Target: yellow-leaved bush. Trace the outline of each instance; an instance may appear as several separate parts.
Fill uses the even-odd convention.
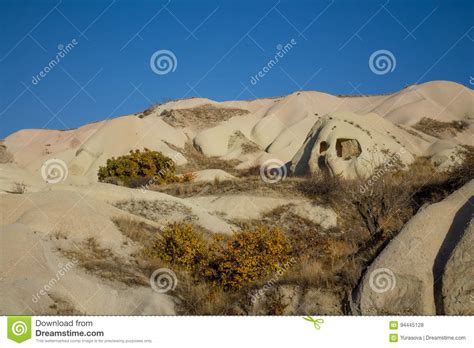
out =
[[[131,186],[139,186],[148,182],[155,184],[170,183],[180,181],[175,174],[176,169],[175,164],[172,159],[157,151],[152,151],[146,148],[142,151],[138,150],[131,150],[129,154],[117,157],[113,157],[107,160],[106,165],[99,168],[98,177],[99,181]]]
[[[278,271],[282,264],[288,263],[291,247],[282,231],[276,227],[270,228],[260,225],[248,230],[235,232],[231,235],[220,234],[206,240],[203,235],[194,229],[193,225],[180,223],[175,223],[166,227],[161,234],[162,238],[143,250],[146,256],[153,258],[158,258],[167,262],[172,266],[178,267],[191,272],[199,280],[209,281],[225,290],[239,289],[245,285],[266,277]]]
[[[209,261],[206,268],[203,269],[205,275],[209,280],[219,283],[225,290],[232,289],[238,289],[245,285],[266,277],[276,272],[284,264],[289,261],[290,246],[281,230],[277,227],[269,228],[263,225],[259,225],[250,230],[235,232],[231,237],[220,236],[215,238],[211,246]]]
[[[186,223],[173,223],[165,227],[161,232],[161,236],[153,243],[148,247],[144,249],[144,254],[151,258],[158,258],[171,264],[179,266],[188,271],[192,271],[196,265],[202,264],[207,257],[208,252],[206,243],[204,240],[203,235],[195,230],[192,224]]]

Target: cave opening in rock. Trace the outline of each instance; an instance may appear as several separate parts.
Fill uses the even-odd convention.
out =
[[[361,147],[359,143],[356,139],[342,138],[340,138],[336,140],[336,152],[338,157],[342,157],[344,160],[348,160],[354,157],[358,157],[361,153],[362,152]]]
[[[328,150],[329,146],[329,145],[326,141],[322,141],[320,144],[320,150],[319,152],[320,154]]]

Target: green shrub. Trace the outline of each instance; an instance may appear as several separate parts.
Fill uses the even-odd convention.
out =
[[[174,162],[168,157],[157,151],[151,151],[145,148],[143,151],[137,150],[131,150],[129,154],[115,158],[108,159],[106,165],[99,168],[98,177],[99,181],[103,182],[116,183],[129,186],[131,185],[136,186],[137,182],[145,183],[150,182],[154,184],[159,184],[179,181],[175,174],[176,168]]]

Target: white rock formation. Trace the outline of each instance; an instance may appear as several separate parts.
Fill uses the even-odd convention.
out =
[[[365,315],[404,315],[408,314],[427,315],[443,314],[443,306],[441,299],[441,280],[443,276],[443,272],[454,247],[464,233],[474,213],[474,181],[471,181],[442,201],[424,208],[411,219],[368,268],[356,291],[353,306],[353,312]],[[464,241],[449,263],[448,271],[444,278],[447,283],[451,282],[453,289],[443,291],[446,296],[458,298],[460,292],[465,300],[473,284],[464,272],[462,277],[453,280],[457,271],[452,267],[460,262],[460,258],[466,257],[465,261],[469,262],[470,252]],[[449,305],[450,310],[459,310],[459,306]],[[472,237],[468,233],[467,240]]]
[[[346,178],[364,178],[372,174],[375,169],[387,162],[392,161],[396,158],[402,165],[410,164],[414,159],[413,152],[419,152],[412,143],[420,143],[420,140],[396,127],[376,114],[359,115],[348,112],[335,112],[320,118],[315,124],[309,133],[305,141],[292,160],[291,171],[297,175],[309,173],[323,174],[325,173]]]

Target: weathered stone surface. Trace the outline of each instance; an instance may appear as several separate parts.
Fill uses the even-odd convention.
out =
[[[473,247],[474,243],[474,219],[472,219],[468,227],[467,227],[461,240],[454,250],[446,265],[442,278],[442,301],[444,314],[451,315],[474,315],[474,251]]]
[[[0,143],[0,163],[9,163],[13,162],[13,155],[7,150],[6,146]]]
[[[376,168],[393,162],[405,165],[412,163],[419,149],[409,145],[414,142],[411,136],[376,114],[359,115],[351,112],[335,112],[319,118],[310,131],[305,141],[291,161],[291,172],[297,175],[310,174],[325,174],[340,175],[346,178],[352,178],[367,177],[373,174]],[[373,127],[376,125],[384,125],[381,127]]]
[[[444,307],[451,311],[460,310],[459,300],[468,298],[473,288],[469,278],[468,264],[457,266],[466,260],[472,260],[472,252],[467,245],[472,246],[471,238],[467,233],[467,241],[463,241],[454,253],[452,252],[462,236],[473,215],[474,207],[474,179],[441,202],[426,207],[413,217],[368,268],[353,296],[352,312],[363,314],[407,314],[430,315],[443,314],[443,304],[440,300],[441,288],[440,280],[447,262],[451,259],[445,274],[445,299]]]

